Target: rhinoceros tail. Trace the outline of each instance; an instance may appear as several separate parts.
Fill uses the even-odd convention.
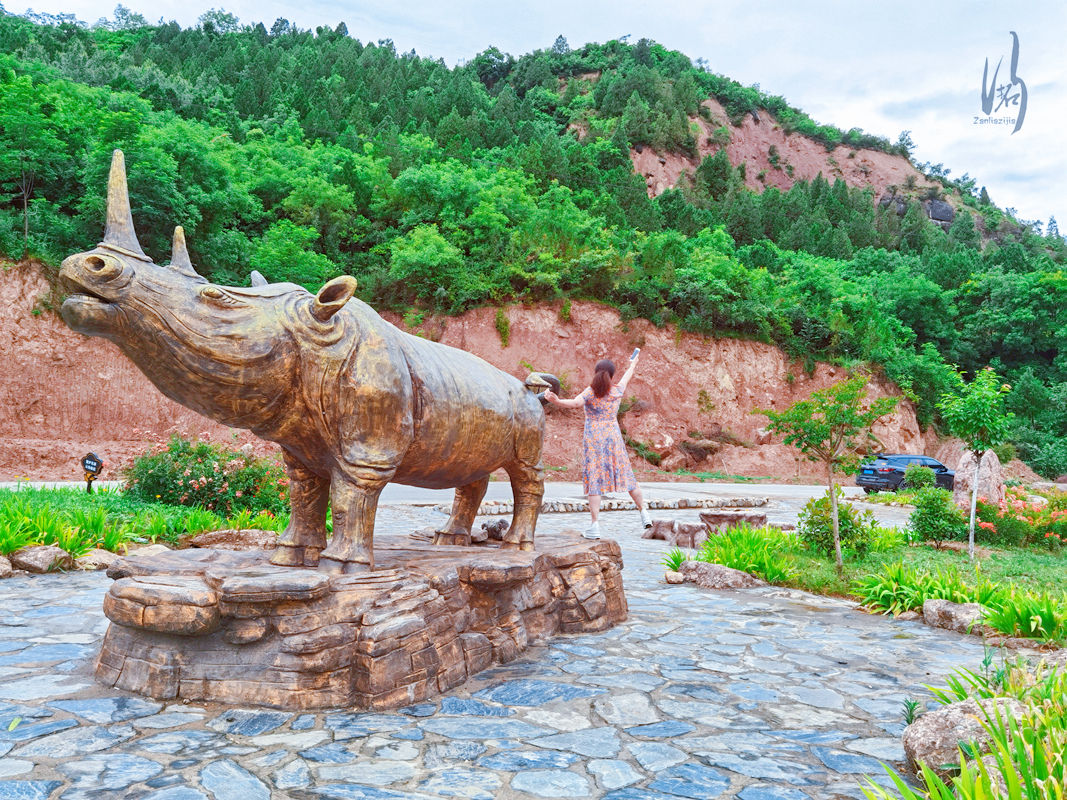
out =
[[[537,372],[533,372],[525,379],[525,386],[532,392],[536,394],[542,405],[547,405],[547,401],[544,397],[544,392],[549,389],[558,394],[560,390],[561,386],[559,379],[555,376],[548,373]]]

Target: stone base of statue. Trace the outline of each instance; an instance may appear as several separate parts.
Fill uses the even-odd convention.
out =
[[[538,534],[536,551],[502,550],[496,542],[466,547],[432,545],[416,536],[375,536],[376,571],[360,575],[332,575],[310,569],[270,565],[270,551],[185,550],[120,560],[107,573],[116,580],[104,600],[104,612],[111,621],[96,666],[96,677],[105,684],[160,699],[206,700],[294,709],[330,707],[393,708],[420,701],[458,685],[488,666],[513,660],[529,646],[559,634],[603,631],[627,618],[619,544],[611,540],[586,541],[575,530],[556,534]]]

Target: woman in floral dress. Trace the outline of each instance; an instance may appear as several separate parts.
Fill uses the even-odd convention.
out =
[[[551,391],[545,391],[545,398],[556,405],[568,408],[584,407],[585,413],[582,470],[584,489],[588,498],[592,524],[583,535],[587,538],[596,539],[600,537],[598,520],[601,495],[605,493],[628,491],[640,511],[642,522],[646,528],[652,527],[641,490],[636,481],[618,423],[617,414],[626,388],[636,368],[639,353],[635,352],[627,369],[617,384],[611,384],[616,369],[612,361],[605,359],[597,362],[594,377],[590,385],[574,399],[563,400]]]

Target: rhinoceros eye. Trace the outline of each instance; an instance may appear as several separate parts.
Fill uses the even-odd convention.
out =
[[[213,303],[226,307],[231,307],[244,304],[241,301],[235,298],[218,286],[210,285],[200,288],[200,296],[205,299]]]

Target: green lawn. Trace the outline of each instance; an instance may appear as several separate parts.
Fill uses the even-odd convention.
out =
[[[975,565],[970,562],[965,551],[937,550],[927,545],[912,545],[870,554],[861,559],[846,559],[843,579],[837,576],[832,560],[821,558],[801,550],[794,554],[798,569],[798,576],[790,585],[818,593],[846,596],[851,594],[849,588],[857,578],[880,571],[884,566],[902,561],[910,567],[927,570],[952,569],[967,577],[974,576],[977,567],[983,577],[995,582],[1013,584],[1026,589],[1040,591],[1062,591],[1067,584],[1067,557],[1065,551],[1053,552],[1019,548],[991,551],[990,555],[977,559]]]

